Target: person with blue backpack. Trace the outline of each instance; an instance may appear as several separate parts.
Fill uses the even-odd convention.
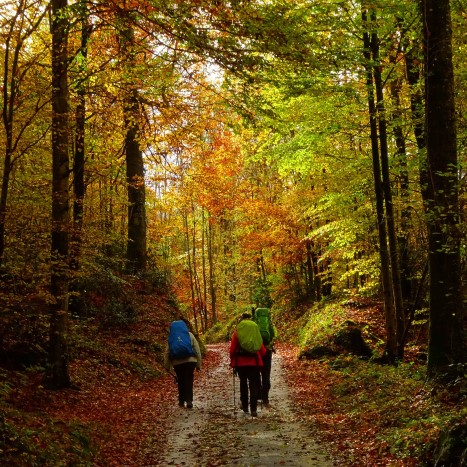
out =
[[[182,319],[174,321],[170,324],[168,340],[164,358],[164,365],[168,372],[172,366],[175,372],[178,388],[178,399],[180,407],[185,407],[189,409],[193,408],[193,391],[194,375],[195,369],[199,371],[201,368],[202,358],[199,344],[194,335],[189,331],[186,320]]]
[[[259,385],[260,369],[263,365],[262,358],[266,352],[262,339],[258,325],[251,320],[251,314],[245,312],[237,325],[236,330],[233,334],[230,346],[230,366],[234,369],[234,373],[238,374],[240,381],[240,399],[243,412],[246,414],[250,413],[252,417],[257,417],[257,405],[259,394]]]
[[[269,394],[271,386],[272,355],[275,351],[274,345],[274,341],[277,336],[276,331],[271,319],[269,308],[261,307],[257,307],[253,314],[253,320],[258,324],[266,352],[262,359],[263,361],[263,365],[260,369],[259,384],[259,389],[260,393],[258,398],[262,401],[263,406],[267,408],[269,407]]]

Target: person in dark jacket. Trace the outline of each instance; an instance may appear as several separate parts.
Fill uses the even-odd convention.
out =
[[[193,392],[194,374],[195,368],[198,372],[201,369],[202,357],[199,344],[192,332],[187,329],[190,337],[192,348],[195,355],[182,358],[171,358],[170,353],[169,346],[166,347],[164,358],[164,366],[169,372],[171,367],[173,367],[177,377],[178,391],[179,407],[185,407],[185,401],[186,403],[186,408],[191,409],[193,406]],[[184,318],[183,320],[187,325],[187,322]]]
[[[259,394],[258,400],[262,400],[263,407],[269,408],[269,394],[271,387],[272,354],[275,353],[274,342],[277,337],[277,332],[271,320],[269,322],[269,332],[271,337],[269,343],[265,345],[266,350],[266,354],[262,357],[263,365],[260,369]],[[253,320],[255,320],[256,309],[253,313]]]
[[[266,349],[263,343],[260,350],[254,354],[250,354],[242,352],[237,335],[237,331],[235,331],[232,337],[230,348],[230,365],[238,375],[240,380],[240,396],[243,412],[248,414],[250,409],[251,417],[257,417],[257,405],[259,394],[260,369],[263,365],[262,358],[266,353]],[[251,319],[250,313],[244,313],[241,319]]]

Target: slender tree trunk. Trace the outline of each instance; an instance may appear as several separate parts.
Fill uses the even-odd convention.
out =
[[[308,282],[306,287],[307,291],[307,298],[312,300],[316,300],[316,291],[313,285],[314,283],[314,273],[312,255],[312,249],[311,240],[307,239],[305,243],[306,251],[306,268],[308,276]]]
[[[454,91],[454,76],[452,58],[452,33],[449,0],[423,0],[422,7],[426,52],[426,71],[425,78],[426,102],[427,155],[428,183],[426,199],[429,241],[430,289],[430,321],[428,359],[428,373],[431,378],[446,376],[453,379],[465,371],[457,365],[465,363],[466,359],[464,344],[463,309],[461,278],[459,215],[457,142]]]
[[[5,156],[3,168],[2,183],[0,198],[0,266],[3,262],[5,246],[5,228],[7,208],[8,191],[12,166],[13,138],[14,106],[15,98],[17,90],[17,84],[16,80],[20,45],[16,45],[10,69],[10,57],[13,47],[11,43],[15,26],[20,12],[19,7],[11,23],[10,29],[7,35],[4,47],[4,70],[2,92],[2,120],[5,131]]]
[[[205,211],[202,207],[202,227],[201,225],[202,237],[201,249],[202,255],[202,273],[203,295],[203,313],[205,320],[204,324],[204,328],[207,329],[208,327],[208,316],[207,301],[208,303],[207,294],[207,278],[206,255],[206,224]]]
[[[390,269],[392,282],[391,285],[394,303],[394,310],[396,322],[397,356],[399,359],[403,359],[404,349],[403,337],[405,334],[405,317],[402,294],[399,263],[399,259],[397,238],[390,177],[387,135],[386,110],[384,105],[383,86],[380,68],[379,66],[373,66],[373,71],[376,95],[376,106],[379,134],[382,183],[385,205],[385,218],[387,231],[389,250]],[[374,62],[379,65],[379,40],[375,31],[371,35],[371,54]],[[372,11],[371,16],[371,23],[376,25],[376,15]]]
[[[121,33],[121,45],[124,56],[125,65],[129,70],[130,79],[126,84],[125,96],[123,106],[126,131],[125,142],[126,166],[126,176],[128,187],[128,225],[127,248],[127,270],[131,273],[141,272],[146,266],[146,222],[144,169],[143,156],[139,143],[140,135],[140,111],[138,90],[131,76],[136,63],[135,56],[135,46],[134,30],[129,25],[130,17],[123,17],[124,24]]]
[[[409,178],[408,174],[406,146],[404,134],[400,122],[402,118],[400,95],[400,79],[391,82],[390,90],[394,104],[396,109],[393,115],[394,134],[397,150],[397,159],[399,190],[401,200],[400,225],[397,233],[397,242],[400,261],[400,279],[402,300],[407,304],[412,297],[412,281],[413,273],[410,265],[409,248],[409,234],[411,222],[411,215],[410,211],[407,207],[409,198]],[[407,329],[412,321],[407,315],[404,309],[404,329],[402,337],[399,341],[399,358],[402,358],[406,342],[406,338],[408,334]]]
[[[66,16],[67,0],[52,0],[52,23],[51,27],[52,35],[52,160],[53,169],[52,184],[52,223],[51,246],[52,263],[51,282],[51,292],[55,300],[50,309],[51,314],[50,327],[50,365],[48,379],[49,384],[55,388],[69,387],[70,381],[68,366],[67,334],[68,324],[69,254],[68,248],[69,220],[69,143],[68,104],[68,81],[67,77],[68,57],[67,52],[68,20]]]
[[[408,208],[409,194],[409,178],[407,160],[406,142],[402,124],[403,114],[401,102],[401,95],[402,81],[401,77],[398,77],[390,82],[389,89],[394,107],[392,117],[394,137],[397,150],[396,157],[396,169],[399,194],[401,200],[400,223],[400,227],[396,233],[399,254],[400,274],[400,278],[402,297],[405,302],[412,298],[411,287],[412,283],[411,278],[413,275],[409,262],[409,237],[411,214]],[[391,62],[394,67],[396,66],[397,57],[400,51],[391,58]]]
[[[403,130],[399,123],[401,116],[399,109],[393,119],[394,125],[394,136],[397,149],[397,169],[398,175],[397,179],[402,207],[400,213],[400,229],[396,232],[398,245],[402,296],[406,302],[412,297],[411,288],[411,281],[410,279],[413,275],[410,265],[409,258],[409,237],[408,232],[410,231],[411,219],[411,214],[407,207],[409,199],[409,183],[406,146]],[[395,104],[400,108],[399,90],[393,89],[394,94]]]
[[[185,235],[184,233],[185,240],[185,251],[187,258],[187,266],[189,275],[192,307],[193,315],[195,322],[195,326],[197,334],[198,332],[198,326],[196,314],[196,297],[194,283],[193,269],[191,255],[190,239],[190,235],[188,221],[188,215],[185,211],[183,214],[182,212]]]
[[[209,274],[209,286],[211,301],[211,309],[212,323],[216,324],[218,319],[217,314],[217,297],[215,276],[214,265],[213,240],[214,232],[212,226],[210,222],[208,222],[208,233],[207,237],[208,245],[208,252]]]
[[[313,268],[313,283],[314,295],[317,301],[320,301],[322,298],[322,294],[321,279],[319,274],[318,259],[318,254],[315,252],[311,251],[311,257]]]
[[[82,233],[84,209],[84,201],[86,188],[84,176],[85,160],[85,133],[86,111],[86,87],[87,59],[88,43],[91,31],[88,19],[88,15],[85,2],[80,4],[81,23],[81,44],[79,52],[83,61],[79,66],[79,73],[76,85],[78,102],[76,108],[75,148],[73,166],[73,187],[74,191],[73,210],[73,231],[71,245],[71,260],[70,265],[73,270],[79,270],[82,239]]]
[[[196,315],[200,315],[200,321],[201,331],[204,332],[204,306],[202,294],[200,281],[198,271],[197,259],[196,236],[196,216],[195,207],[196,206],[192,205],[192,219],[193,219],[191,236],[192,234],[192,268],[193,272],[192,274],[195,293],[196,300],[195,301],[196,311]]]
[[[414,131],[414,135],[416,140],[420,155],[419,170],[419,174],[421,191],[424,202],[428,197],[428,183],[429,177],[427,167],[426,157],[424,153],[426,146],[426,129],[425,106],[424,97],[420,87],[420,83],[422,76],[422,59],[417,56],[414,51],[419,48],[415,42],[406,53],[405,58],[407,78],[410,88],[410,100],[412,116],[412,123]]]
[[[373,72],[371,64],[371,44],[369,32],[364,31],[364,54],[367,79],[368,102],[369,110],[372,154],[377,220],[379,239],[379,252],[380,256],[386,327],[386,347],[385,352],[386,356],[389,361],[394,361],[397,357],[398,348],[397,344],[396,321],[393,298],[393,294],[390,271],[390,258],[387,243],[387,238],[386,225],[384,213],[384,195],[383,186],[381,178],[381,169],[378,142],[377,114],[373,83]],[[364,26],[368,26],[368,17],[366,9],[362,7],[362,18]]]
[[[405,63],[407,79],[410,90],[410,103],[412,118],[412,125],[415,138],[419,152],[419,182],[424,208],[425,216],[428,211],[427,203],[428,195],[428,183],[429,177],[427,168],[426,147],[426,129],[425,106],[424,95],[420,85],[423,75],[423,64],[427,60],[422,58],[423,50],[418,40],[411,43],[405,54]],[[419,282],[416,296],[413,303],[412,310],[419,300],[425,279],[427,267],[422,272],[422,278]],[[427,257],[426,264],[429,264],[428,251],[430,246],[426,245]],[[409,316],[408,326],[410,326],[412,321]],[[406,328],[406,337],[408,330]]]

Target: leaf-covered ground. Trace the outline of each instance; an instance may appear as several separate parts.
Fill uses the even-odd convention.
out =
[[[336,466],[428,466],[442,428],[466,417],[465,394],[457,387],[442,388],[430,386],[425,382],[423,365],[409,355],[407,362],[397,367],[384,366],[346,355],[318,360],[298,360],[298,347],[280,342],[274,366],[277,371],[280,360],[281,373],[273,376],[272,411],[261,411],[256,421],[234,410],[232,374],[226,362],[226,344],[208,346],[202,371],[196,374],[195,390],[197,394],[193,411],[179,409],[173,378],[162,370],[161,360],[168,324],[177,313],[161,299],[145,297],[146,313],[127,327],[104,327],[88,322],[86,328],[75,322],[70,370],[75,387],[56,392],[45,389],[41,384],[43,374],[37,369],[19,370],[6,367],[0,368],[0,463],[21,466],[78,466],[239,465],[293,465],[290,452],[302,454],[301,465],[329,465],[325,452],[330,452]],[[378,309],[349,309],[349,319],[367,326],[367,339],[380,334],[381,321]],[[259,450],[255,448],[262,442],[275,448]],[[177,450],[181,457],[170,457]]]
[[[167,446],[160,465],[215,466],[239,465],[244,466],[271,466],[275,465],[332,467],[333,463],[325,447],[318,444],[311,429],[300,422],[292,406],[287,383],[281,366],[282,356],[280,351],[275,355],[272,373],[272,387],[270,395],[271,406],[266,408],[259,404],[257,418],[253,418],[239,409],[239,379],[233,376],[229,364],[227,343],[208,346],[206,358],[206,366],[196,379],[193,410],[178,409],[176,416],[168,426],[169,436]],[[174,396],[173,404],[177,403]]]

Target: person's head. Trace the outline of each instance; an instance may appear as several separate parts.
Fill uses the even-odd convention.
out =
[[[252,317],[253,316],[249,313],[246,312],[242,314],[241,319],[243,320],[247,319],[251,319]]]

